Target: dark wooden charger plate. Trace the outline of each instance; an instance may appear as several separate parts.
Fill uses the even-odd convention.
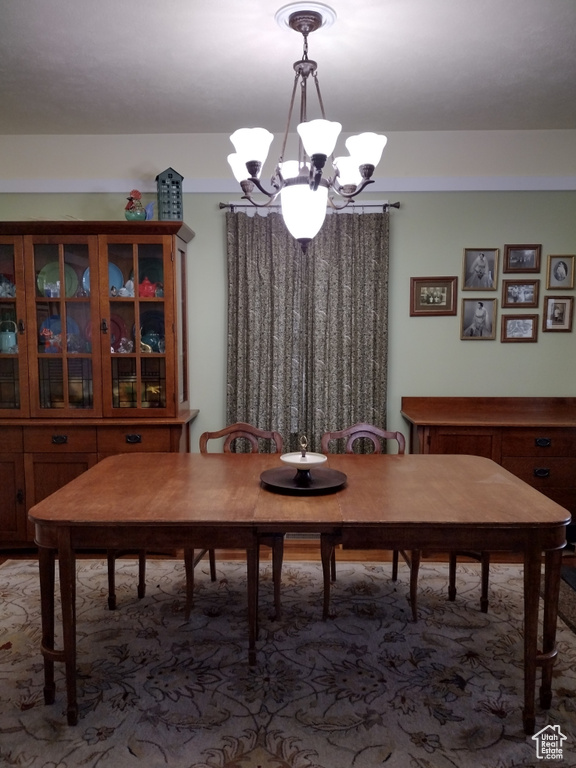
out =
[[[305,472],[298,471],[290,467],[277,467],[263,472],[260,477],[262,485],[265,489],[273,492],[297,495],[304,495],[325,494],[335,492],[343,488],[347,481],[347,477],[344,473],[334,469],[318,467]]]

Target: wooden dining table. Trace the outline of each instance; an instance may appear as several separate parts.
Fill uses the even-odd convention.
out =
[[[522,554],[524,567],[524,730],[530,735],[535,729],[536,671],[541,668],[540,703],[545,709],[551,706],[553,666],[557,652],[555,642],[562,550],[570,515],[566,510],[487,458],[463,455],[330,455],[326,466],[346,475],[346,484],[334,492],[308,493],[300,488],[278,492],[261,483],[260,474],[280,464],[276,454],[125,454],[110,456],[29,510],[39,551],[45,703],[55,702],[54,663],[65,663],[68,723],[75,724],[78,719],[76,680],[76,553],[88,549],[240,549],[246,551],[248,663],[255,664],[258,629],[258,536],[287,532],[320,533],[325,596],[330,591],[330,557],[335,541],[350,549],[415,549],[447,552],[477,549]],[[59,566],[62,625],[62,649],[55,648],[55,561]],[[545,573],[542,637],[538,630],[540,586],[542,565]]]

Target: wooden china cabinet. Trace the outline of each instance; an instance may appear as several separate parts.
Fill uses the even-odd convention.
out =
[[[0,222],[0,548],[30,546],[34,534],[27,521],[27,509],[108,455],[134,451],[189,451],[189,424],[198,412],[190,408],[188,385],[186,278],[186,250],[195,233],[181,222]]]

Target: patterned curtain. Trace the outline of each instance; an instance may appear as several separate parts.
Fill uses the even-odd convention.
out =
[[[303,254],[299,244],[289,235],[279,213],[250,217],[241,211],[227,213],[228,303],[227,424],[242,420],[264,429],[279,430],[285,442],[285,450],[298,451],[300,436],[307,435],[309,450],[319,451],[321,434],[363,421],[386,427],[389,213],[329,214],[319,234],[309,246],[307,254]]]

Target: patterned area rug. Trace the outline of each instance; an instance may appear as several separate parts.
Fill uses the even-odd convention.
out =
[[[136,598],[136,562],[118,561],[118,610],[108,612],[105,562],[85,559],[78,563],[78,626],[80,721],[74,728],[66,724],[63,667],[58,663],[56,704],[44,706],[37,563],[10,561],[0,568],[0,765],[33,768],[131,768],[259,768],[514,768],[544,764],[536,755],[536,742],[522,732],[522,575],[519,566],[492,565],[489,614],[479,613],[479,565],[459,565],[457,601],[447,602],[447,566],[427,563],[421,567],[418,623],[412,623],[407,598],[408,569],[396,584],[390,581],[390,563],[339,563],[332,604],[334,619],[321,621],[321,571],[318,563],[286,563],[283,572],[283,619],[270,619],[273,606],[270,568],[262,567],[258,665],[248,667],[244,562],[218,563],[218,582],[211,583],[204,563],[197,570],[195,610],[189,623],[183,621],[184,575],[181,562],[157,560],[148,562],[147,597]],[[576,766],[576,636],[560,621],[558,637],[560,654],[555,673],[553,708],[548,712],[537,711],[537,729],[558,725],[566,738],[561,766]]]

